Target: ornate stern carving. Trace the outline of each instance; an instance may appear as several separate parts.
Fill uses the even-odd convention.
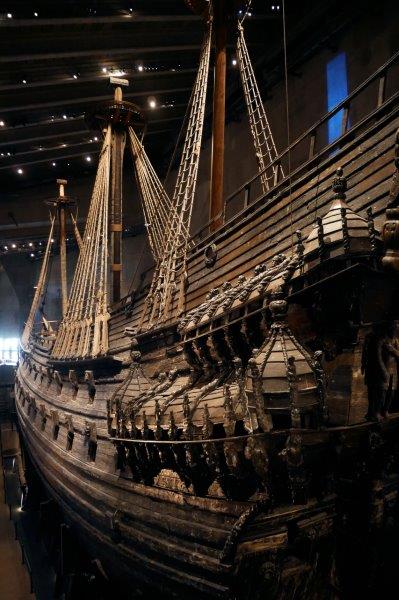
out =
[[[396,134],[395,153],[395,166],[396,170],[392,180],[391,188],[390,188],[388,205],[386,211],[386,220],[383,227],[382,234],[384,245],[384,255],[382,262],[385,269],[389,271],[399,272],[399,129]]]

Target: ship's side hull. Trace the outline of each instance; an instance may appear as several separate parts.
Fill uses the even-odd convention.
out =
[[[235,524],[255,503],[233,501],[218,497],[201,498],[187,492],[142,485],[122,476],[117,469],[114,446],[107,438],[104,426],[106,400],[100,400],[112,391],[112,385],[104,384],[93,404],[89,404],[87,390],[81,390],[75,398],[65,388],[58,394],[55,382],[39,375],[33,377],[35,357],[31,356],[29,364],[22,360],[18,370],[16,395],[17,409],[20,426],[30,457],[46,487],[93,556],[100,559],[104,569],[127,585],[127,591],[138,585],[148,591],[155,588],[167,595],[177,596],[229,598],[233,596],[238,568],[243,556],[268,556],[269,552],[281,551],[285,555],[290,555],[289,529],[302,522],[301,530],[312,529],[315,523],[323,524],[322,536],[328,536],[333,527],[334,513],[333,497],[301,506],[287,506],[258,517],[244,527],[238,538],[236,552],[222,560],[223,550],[234,535]],[[98,444],[95,462],[89,461],[85,425],[89,420],[97,422]],[[66,414],[73,419],[75,434],[72,450],[66,450],[67,441]],[[54,440],[53,420],[49,417],[55,410],[60,423],[58,435]],[[43,425],[43,414],[48,416]],[[308,571],[302,564],[303,574]]]

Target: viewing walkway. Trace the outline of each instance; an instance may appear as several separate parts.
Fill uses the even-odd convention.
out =
[[[22,564],[22,554],[20,544],[15,538],[14,522],[10,518],[10,511],[9,506],[6,502],[6,492],[5,487],[7,475],[4,473],[4,469],[8,472],[8,467],[7,463],[13,463],[13,455],[19,452],[19,441],[17,432],[11,429],[11,423],[1,423],[1,437],[2,475],[0,479],[0,570],[0,596],[1,600],[31,600],[36,597],[31,591],[31,585],[30,576],[26,564]]]

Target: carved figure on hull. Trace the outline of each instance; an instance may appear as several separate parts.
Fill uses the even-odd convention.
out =
[[[372,332],[367,335],[364,344],[362,359],[362,371],[368,390],[368,399],[369,405],[368,412],[366,416],[366,420],[381,420],[387,416],[389,410],[398,388],[399,344],[395,323],[393,322],[384,325],[379,325],[374,327]]]

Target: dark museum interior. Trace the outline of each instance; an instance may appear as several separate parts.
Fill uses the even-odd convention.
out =
[[[0,8],[0,383],[0,600],[220,599],[229,600],[344,600],[348,598],[390,598],[398,583],[395,561],[399,546],[399,4],[391,0],[322,0],[68,0],[2,1]]]

